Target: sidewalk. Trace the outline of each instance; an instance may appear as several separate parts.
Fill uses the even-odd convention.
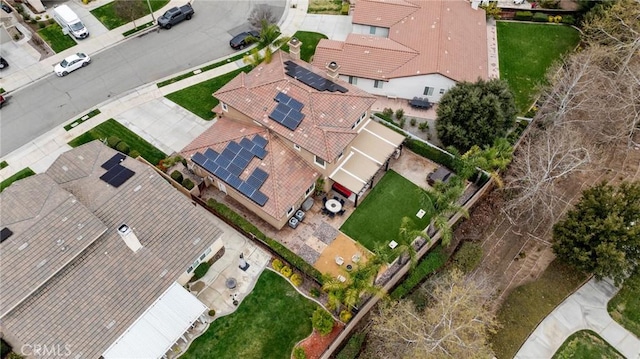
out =
[[[640,359],[640,340],[612,319],[607,312],[607,302],[619,291],[610,280],[599,281],[593,278],[570,296],[542,321],[516,354],[515,359],[532,359],[551,358],[569,336],[575,332],[586,329],[594,331],[628,359]]]

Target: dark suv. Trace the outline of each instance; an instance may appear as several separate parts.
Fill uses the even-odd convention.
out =
[[[9,66],[8,62],[4,59],[5,58],[0,57],[0,69],[3,69]]]
[[[250,31],[248,32],[244,32],[237,35],[231,39],[229,44],[232,48],[237,50],[242,49],[252,43],[251,38],[257,38],[261,37],[258,31]]]

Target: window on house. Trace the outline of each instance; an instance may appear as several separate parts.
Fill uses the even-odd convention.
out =
[[[206,253],[204,253],[198,258],[202,261],[206,256]]]
[[[375,80],[374,83],[374,88],[381,88],[379,89],[383,88],[383,81],[379,80]]]
[[[301,150],[301,147],[299,145],[295,144],[293,144],[293,148],[299,151]]]
[[[343,152],[340,152],[340,153],[337,158],[337,160],[340,160],[343,156]]]
[[[357,85],[357,77],[351,76],[349,76],[348,79],[349,84],[356,85]]]
[[[376,27],[374,26],[370,26],[369,33],[369,34],[374,35],[376,34]]]
[[[325,168],[326,164],[325,160],[317,156],[314,156],[314,163],[323,168]]]
[[[311,193],[312,193],[315,188],[315,183],[314,183],[306,190],[305,195],[306,196],[307,196]]]
[[[187,269],[187,273],[189,274],[194,270],[193,266],[191,266]]]
[[[433,87],[425,87],[424,92],[423,94],[427,96],[429,96],[433,95],[434,89]]]
[[[352,125],[351,129],[353,129],[358,126],[361,122],[366,116],[366,112],[362,114],[356,122]]]
[[[287,212],[287,216],[290,216],[294,211],[294,207],[290,207],[290,208]]]
[[[223,110],[223,111],[228,112],[228,108],[226,104],[226,103],[221,102],[221,106]]]
[[[445,89],[440,89],[439,94],[444,94],[445,93]]]

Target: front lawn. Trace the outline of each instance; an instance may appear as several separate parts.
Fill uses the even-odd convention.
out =
[[[372,191],[357,208],[340,229],[341,231],[371,250],[378,248],[387,248],[390,241],[397,238],[402,218],[407,216],[412,220],[414,228],[422,230],[426,228],[430,219],[429,213],[425,214],[422,219],[416,218],[416,213],[422,208],[427,208],[421,202],[420,191],[426,192],[394,171],[390,169],[375,186]]]
[[[56,23],[45,27],[37,31],[44,41],[47,42],[54,52],[58,53],[72,47],[76,45],[76,42],[69,35],[65,35],[62,31],[61,27]]]
[[[131,21],[116,14],[114,6],[115,2],[111,2],[109,3],[90,11],[105,27],[111,30],[131,22]],[[151,7],[154,12],[168,4],[170,0],[149,0]],[[136,0],[141,2],[146,12],[141,17],[145,16],[149,14],[149,8],[146,0]]]
[[[497,314],[498,321],[501,326],[491,338],[491,343],[497,358],[513,358],[516,353],[530,334],[540,322],[560,304],[566,297],[572,293],[587,279],[587,275],[578,272],[574,269],[563,264],[557,258],[547,268],[540,278],[533,282],[518,287],[510,293],[501,306]]]
[[[594,332],[585,330],[572,334],[562,345],[552,358],[553,359],[582,358],[589,358],[598,359],[605,358],[610,359],[625,358],[620,354],[614,348]]]
[[[206,81],[197,84],[172,93],[165,96],[165,97],[207,121],[213,119],[216,115],[211,111],[220,101],[211,95],[226,84],[241,72],[247,72],[251,69],[250,65],[242,68]]]
[[[203,335],[194,340],[189,349],[181,358],[212,358],[221,359],[228,358],[259,359],[263,358],[278,359],[289,359],[295,343],[308,336],[312,332],[311,318],[313,311],[319,306],[298,293],[287,281],[277,274],[269,270],[265,270],[258,280],[254,289],[244,300],[235,312],[227,316],[216,319]]]
[[[74,148],[97,139],[102,140],[112,136],[116,136],[129,145],[131,151],[135,150],[139,152],[142,157],[152,164],[158,164],[160,160],[166,158],[167,155],[133,132],[113,119],[109,119],[77,137],[67,144]]]
[[[33,175],[35,174],[31,169],[27,167],[27,168],[23,169],[1,182],[0,183],[0,192],[11,185],[14,182]]]
[[[497,31],[500,73],[500,77],[508,82],[515,96],[516,106],[521,114],[526,113],[536,96],[536,86],[545,82],[545,74],[550,65],[564,54],[574,49],[579,42],[580,38],[578,31],[568,26],[549,24],[534,24],[518,22],[499,22],[497,24]]]
[[[630,277],[626,279],[622,288],[608,303],[608,310],[612,318],[640,338],[640,269],[637,269]]]
[[[317,45],[321,39],[328,39],[325,35],[320,33],[303,31],[298,31],[292,36],[297,38],[302,44],[300,52],[301,59],[304,61],[309,62],[315,53]],[[281,51],[289,52],[289,47],[287,43],[281,47]]]

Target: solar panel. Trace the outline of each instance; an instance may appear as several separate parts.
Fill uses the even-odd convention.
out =
[[[226,149],[228,149],[237,154],[240,150],[242,148],[239,144],[234,141],[230,141],[227,145]]]
[[[209,172],[213,174],[217,170],[219,166],[214,162],[210,160],[207,160],[202,166]]]
[[[254,146],[253,150],[252,148],[252,153],[257,157],[260,159],[264,159],[266,157],[267,151],[264,149],[260,147]]]
[[[244,158],[238,154],[231,163],[239,167],[243,170],[246,168],[250,161],[249,159]],[[250,154],[250,152],[249,151],[245,152]],[[247,150],[242,149],[245,151]],[[254,156],[252,155],[251,155],[252,157]]]
[[[207,157],[201,153],[200,152],[196,152],[191,158],[191,160],[195,163],[199,165],[203,165],[207,160]]]
[[[231,160],[223,156],[219,156],[217,160],[215,161],[219,166],[223,168],[227,168],[231,161]]]
[[[283,113],[278,111],[277,109],[273,109],[275,110],[270,113],[269,118],[270,118],[277,122],[282,123],[282,122],[286,116],[287,115]]]
[[[260,180],[264,183],[264,182],[268,177],[268,173],[263,170],[259,168],[255,168],[251,175],[252,176]]]
[[[240,185],[244,182],[238,177],[234,175],[232,175],[225,181],[235,189],[238,190]]]
[[[117,164],[110,169],[100,177],[100,179],[107,183],[111,183],[110,182],[118,173],[124,169],[123,165]]]
[[[263,193],[259,191],[255,191],[251,197],[250,196],[251,200],[252,200],[261,206],[264,206],[268,199],[268,197]]]
[[[250,198],[251,198],[251,195],[256,191],[255,187],[252,186],[245,182],[243,182],[239,187],[240,192],[244,195]]]
[[[231,174],[238,176],[243,172],[243,168],[242,168],[238,166],[233,163],[231,163],[227,169]]]
[[[227,180],[231,175],[231,174],[229,171],[222,167],[218,167],[214,174],[219,178],[224,181],[226,182]]]
[[[235,153],[230,149],[227,147],[221,154],[221,156],[229,160],[230,162],[236,155],[236,153]]]
[[[118,164],[123,161],[126,157],[127,156],[121,153],[117,153],[108,160],[101,165],[101,167],[107,170],[111,169],[114,166]]]
[[[260,188],[262,186],[263,182],[256,178],[257,177],[249,176],[246,181],[248,184],[256,188]]]
[[[244,148],[239,152],[238,157],[241,158],[242,158],[248,161],[247,163],[252,159],[254,155],[253,154],[250,150],[254,145],[255,144],[251,143],[251,147],[249,147],[249,149]]]
[[[287,95],[279,91],[275,98],[276,101],[279,102],[286,103],[289,101],[290,97]]]
[[[250,140],[246,137],[243,137],[240,142],[240,145],[244,148],[248,150],[249,150],[253,147],[254,143],[254,142]]]
[[[294,78],[310,87],[320,91],[338,92],[345,93],[349,91],[346,88],[335,83],[307,69],[300,66],[289,60],[285,62],[286,72],[287,75]],[[292,108],[296,108],[290,104],[289,104]]]
[[[296,111],[301,111],[304,106],[305,105],[295,99],[291,98],[288,104],[288,106],[295,110]]]
[[[214,161],[218,158],[219,154],[215,151],[209,148],[207,148],[204,154],[205,156],[213,161]]]
[[[283,125],[292,131],[296,129],[297,125],[299,125],[299,122],[294,120],[292,117],[288,116],[282,121],[282,125]]]
[[[123,167],[123,170],[118,173],[115,178],[112,179],[110,183],[113,186],[117,188],[127,181],[130,178],[135,174],[135,172],[127,168]]]
[[[268,140],[263,137],[259,135],[257,135],[253,138],[252,142],[259,146],[259,147],[264,148],[268,142]]]

